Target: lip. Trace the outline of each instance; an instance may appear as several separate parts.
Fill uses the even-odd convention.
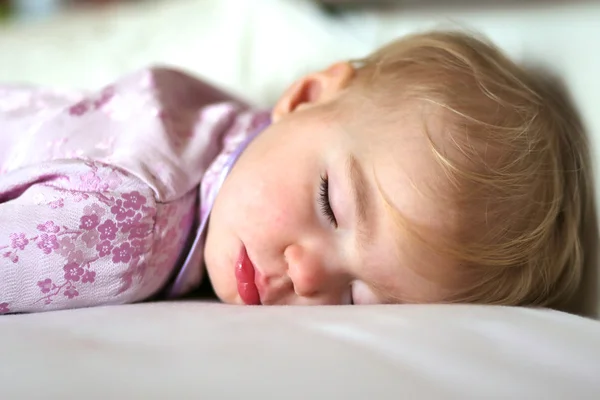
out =
[[[243,302],[247,305],[261,305],[262,303],[259,291],[255,282],[256,270],[247,253],[245,246],[242,245],[235,267],[235,277],[236,275],[238,293]]]

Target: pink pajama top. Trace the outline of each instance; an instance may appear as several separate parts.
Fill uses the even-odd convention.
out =
[[[268,113],[256,110],[207,84],[181,72],[162,68],[152,68],[129,75],[95,93],[64,92],[18,87],[0,87],[0,313],[32,312],[143,301],[163,289],[171,297],[183,296],[201,283],[204,233],[214,198],[232,164],[248,142],[269,123]]]

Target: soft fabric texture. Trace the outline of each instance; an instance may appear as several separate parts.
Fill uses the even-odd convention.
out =
[[[205,83],[175,70],[152,68],[129,75],[91,94],[67,93],[30,88],[4,87],[0,89],[0,282],[0,313],[41,311],[133,302],[146,299],[161,290],[178,269],[174,284],[167,289],[171,298],[187,293],[199,284],[202,276],[203,235],[214,198],[233,160],[258,127],[268,122],[268,114],[258,111]],[[191,235],[194,239],[192,246],[187,245]]]
[[[505,307],[442,305],[401,305],[297,307],[251,307],[202,302],[177,302],[149,303],[0,317],[0,399],[74,399],[82,397],[89,400],[122,399],[163,400],[238,399],[399,400],[464,400],[468,399],[533,400],[597,399],[600,392],[600,345],[600,323],[560,312]]]

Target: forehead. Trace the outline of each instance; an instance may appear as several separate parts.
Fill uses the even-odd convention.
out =
[[[380,221],[377,231],[377,239],[370,250],[368,263],[377,266],[385,265],[390,267],[377,269],[377,281],[386,282],[391,286],[386,291],[398,291],[403,297],[416,302],[439,301],[444,295],[445,287],[450,286],[452,269],[448,258],[435,253],[432,249],[414,237],[414,232],[407,228],[416,228],[421,237],[433,247],[437,245],[437,238],[449,234],[456,222],[451,199],[448,195],[448,177],[432,152],[432,144],[443,152],[445,148],[443,119],[434,113],[407,109],[392,120],[384,120],[379,124],[373,123],[367,131],[357,132],[353,139],[361,162],[368,176]],[[400,219],[406,224],[399,223]]]
[[[406,104],[403,108],[388,116],[384,115],[379,119],[357,131],[352,136],[355,150],[379,197],[387,200],[392,209],[396,210],[419,223],[429,226],[439,221],[439,213],[447,210],[449,200],[449,177],[447,172],[436,158],[434,148],[444,154],[453,150],[448,142],[444,120],[436,108],[430,107],[415,102]]]

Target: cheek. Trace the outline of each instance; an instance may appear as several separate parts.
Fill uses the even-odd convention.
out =
[[[283,186],[278,182],[268,182],[264,181],[257,184],[257,186],[250,196],[246,199],[247,214],[247,220],[251,222],[255,228],[262,229],[265,233],[278,234],[282,233],[298,224],[298,215],[306,205],[302,207],[302,196],[290,187]]]
[[[310,178],[314,175],[318,177],[318,173],[309,170],[311,162],[305,158],[306,152],[297,147],[295,154],[281,148],[268,152],[261,146],[248,148],[249,153],[241,158],[223,187],[227,192],[222,214],[232,226],[242,230],[239,234],[246,236],[245,240],[254,240],[263,237],[270,240],[276,240],[278,236],[299,228],[301,224],[314,220],[314,201],[312,194],[314,190],[312,184],[318,181]]]
[[[244,165],[240,165],[240,169],[232,173],[223,188],[222,198],[219,213],[226,224],[245,240],[254,240],[267,239],[274,236],[293,225],[293,210],[299,207],[299,199],[285,179],[274,171],[267,171],[263,168],[259,169],[244,168]]]

